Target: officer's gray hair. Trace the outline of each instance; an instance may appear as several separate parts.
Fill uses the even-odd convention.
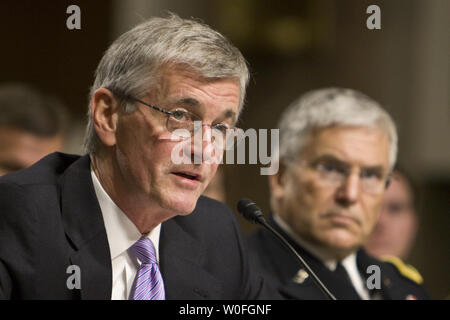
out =
[[[280,138],[279,159],[288,165],[297,159],[303,148],[310,133],[315,129],[320,129],[335,126],[355,126],[377,128],[386,133],[390,144],[389,163],[391,171],[394,166],[397,156],[397,148],[398,138],[395,124],[390,116],[377,102],[365,95],[352,89],[332,88],[324,88],[307,92],[291,104],[283,113],[280,119],[278,126],[280,130]]]
[[[231,78],[239,81],[240,91],[239,111],[244,103],[246,87],[249,79],[249,73],[246,61],[238,49],[231,44],[224,36],[203,23],[189,19],[183,19],[174,14],[170,14],[167,18],[154,17],[139,25],[119,37],[108,49],[99,63],[95,75],[95,80],[90,92],[89,102],[91,101],[94,92],[100,88],[107,88],[113,92],[126,96],[141,98],[155,88],[165,66],[178,65],[188,68],[199,74],[200,77],[208,79],[218,79]],[[85,151],[91,153],[95,152],[99,143],[98,137],[93,127],[91,111],[89,106],[85,143]],[[122,100],[121,104],[125,112],[135,112],[135,106]]]

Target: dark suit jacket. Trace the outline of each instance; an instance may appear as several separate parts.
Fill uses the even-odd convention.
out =
[[[90,173],[90,161],[88,155],[84,157],[55,153],[44,158],[32,167],[0,178],[0,298],[37,299],[110,299],[112,288],[112,269],[108,241],[99,204],[96,197]],[[179,216],[162,223],[160,239],[160,267],[164,281],[167,299],[240,299],[271,298],[270,294],[260,278],[255,277],[249,269],[240,228],[232,212],[223,204],[201,196],[193,213],[187,216]],[[69,265],[78,265],[81,271],[81,289],[69,290],[66,283],[72,272],[66,273]]]
[[[265,229],[261,229],[247,237],[251,255],[251,263],[268,281],[274,287],[287,299],[328,299],[315,284],[309,275],[305,277],[306,271],[299,271],[303,268],[293,254],[286,249],[283,244]],[[357,265],[361,275],[372,284],[374,271],[366,271],[369,266],[374,265],[379,267],[381,279],[380,283],[381,288],[368,291],[373,298],[379,298],[389,300],[418,299],[429,299],[428,295],[422,286],[402,275],[393,264],[377,260],[369,255],[361,248],[357,253]],[[360,299],[346,274],[342,275],[331,271],[321,262],[291,239],[276,223],[271,217],[268,222],[274,229],[283,235],[298,252],[319,278],[338,299]]]

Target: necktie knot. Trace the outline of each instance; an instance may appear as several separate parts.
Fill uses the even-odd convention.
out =
[[[342,263],[338,261],[336,266],[336,270],[335,268],[334,273],[343,275],[347,275],[347,272],[345,268],[342,264]]]
[[[144,236],[142,236],[136,243],[131,246],[132,251],[136,256],[142,264],[155,264],[157,263],[155,251],[155,247],[150,239]]]

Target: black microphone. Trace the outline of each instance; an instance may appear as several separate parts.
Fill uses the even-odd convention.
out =
[[[274,229],[267,223],[263,214],[261,210],[252,200],[246,199],[242,199],[238,201],[237,208],[240,213],[248,220],[254,223],[260,224],[272,233],[276,238],[282,242],[285,247],[287,247],[290,252],[294,254],[299,261],[302,266],[307,270],[307,272],[312,278],[315,283],[320,289],[329,299],[333,300],[337,300],[333,294],[329,290],[321,281],[306,262],[300,255],[289,243],[281,234]]]

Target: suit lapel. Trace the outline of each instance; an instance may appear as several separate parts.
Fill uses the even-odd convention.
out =
[[[205,250],[199,241],[195,239],[187,232],[183,228],[179,220],[188,219],[188,217],[176,217],[167,221],[162,224],[160,239],[160,265],[166,292],[166,299],[220,299],[222,294],[221,282],[208,272],[205,268],[206,259]]]
[[[106,232],[100,207],[95,194],[90,172],[90,160],[88,154],[73,163],[66,171],[61,181],[61,203],[62,219],[66,234],[70,240],[74,249],[69,258],[71,264],[77,265],[80,269],[81,273],[81,288],[80,293],[82,299],[110,299],[112,288],[112,273],[111,260]]]

